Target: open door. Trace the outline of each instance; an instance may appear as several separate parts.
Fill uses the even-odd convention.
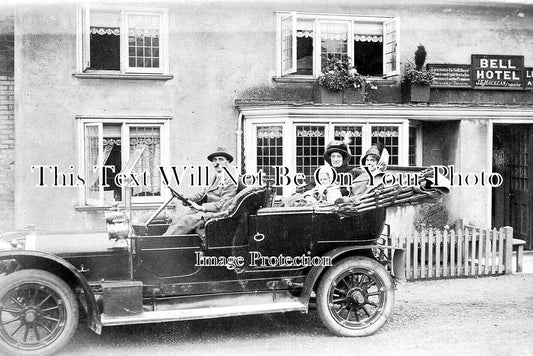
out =
[[[503,185],[493,190],[492,214],[494,227],[509,225],[513,227],[514,238],[526,240],[526,248],[533,249],[533,133],[533,125],[526,125],[510,124],[508,125],[494,125],[493,150],[493,171],[502,174],[504,181]]]

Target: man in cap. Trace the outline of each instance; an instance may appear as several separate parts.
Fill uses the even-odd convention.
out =
[[[183,203],[190,206],[191,210],[187,213],[179,216],[175,215],[167,231],[164,235],[175,235],[186,234],[202,227],[203,223],[214,216],[215,214],[225,210],[232,199],[237,193],[237,185],[224,172],[224,167],[233,161],[233,157],[229,154],[225,148],[219,147],[216,151],[207,156],[207,159],[211,161],[216,171],[216,175],[209,186],[201,191],[187,198],[188,202]]]

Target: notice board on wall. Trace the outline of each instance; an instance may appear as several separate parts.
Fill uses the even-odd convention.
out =
[[[525,67],[527,68],[524,68],[525,75],[524,80],[524,88],[529,90],[533,90],[533,68]]]
[[[522,89],[524,77],[524,56],[496,55],[487,55],[473,54],[471,62],[472,69],[471,71],[474,87],[480,89],[488,88],[511,89]]]
[[[427,64],[427,69],[433,73],[434,83],[430,86],[435,87],[467,88],[472,87],[471,74],[471,66],[464,64]]]

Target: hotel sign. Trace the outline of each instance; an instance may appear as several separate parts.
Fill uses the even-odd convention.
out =
[[[431,87],[454,88],[491,89],[524,90],[533,90],[533,68],[529,67],[524,67],[524,56],[500,55],[491,55],[473,54],[471,57],[471,64],[428,64],[427,69],[433,73],[434,81]]]
[[[533,68],[525,68],[525,78],[524,82],[525,86],[525,89],[533,89]]]
[[[520,89],[524,88],[524,56],[494,55],[481,55],[473,54],[471,62],[471,78],[474,88],[497,88]]]

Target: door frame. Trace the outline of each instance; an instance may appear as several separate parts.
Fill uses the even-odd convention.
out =
[[[533,117],[524,117],[519,119],[489,119],[488,124],[487,141],[488,145],[488,149],[491,153],[488,157],[487,167],[490,167],[491,173],[493,170],[492,159],[494,132],[494,124],[499,125],[531,125],[533,128]],[[493,224],[492,217],[492,189],[490,189],[488,193],[489,195],[488,200],[491,204],[489,205],[488,214],[488,219],[491,227]],[[530,184],[529,202],[528,202],[530,209],[533,209],[533,180],[528,184]],[[533,175],[530,175],[529,178],[533,179]],[[533,170],[533,167],[530,167],[530,171]]]

